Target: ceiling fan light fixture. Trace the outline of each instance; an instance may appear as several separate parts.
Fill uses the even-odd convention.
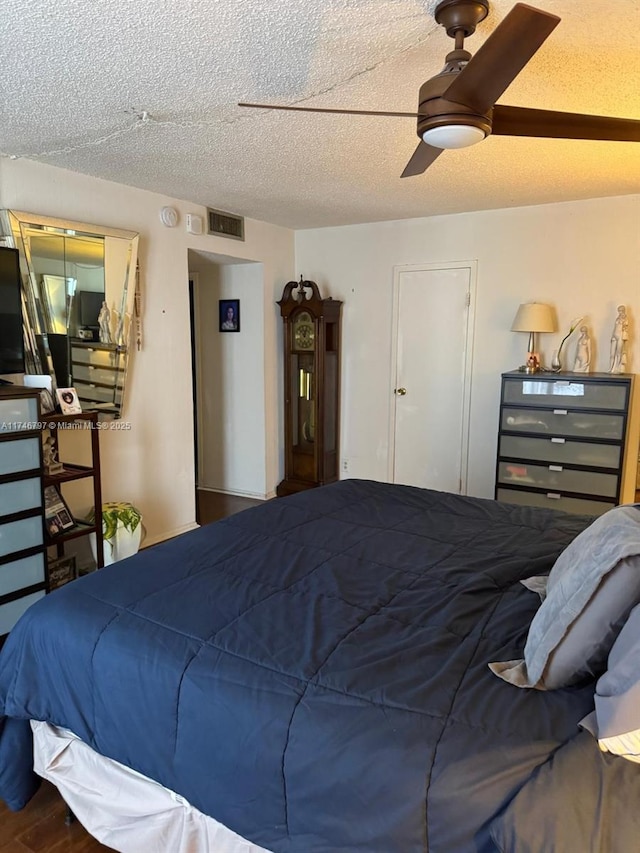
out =
[[[428,129],[422,134],[422,138],[425,143],[434,147],[444,149],[452,149],[468,147],[484,140],[487,134],[480,128],[473,125],[465,124],[452,124],[450,125],[443,125]]]

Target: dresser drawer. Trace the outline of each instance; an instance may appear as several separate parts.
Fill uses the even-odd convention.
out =
[[[108,388],[97,385],[92,385],[76,382],[75,385],[78,395],[81,401],[86,401],[105,402],[114,403],[115,387]]]
[[[520,505],[543,507],[549,509],[561,510],[569,513],[587,515],[600,515],[615,507],[615,502],[607,502],[595,500],[571,498],[560,495],[555,497],[540,493],[513,490],[505,488],[498,488],[496,495],[497,499],[502,502]]]
[[[0,433],[4,433],[37,428],[38,414],[38,409],[37,398],[33,397],[32,398],[0,399]]]
[[[122,351],[104,350],[87,347],[82,347],[72,346],[72,362],[103,367],[109,367],[123,370],[125,363],[125,353]]]
[[[72,367],[72,374],[74,382],[99,383],[106,384],[112,387],[118,383],[122,384],[124,377],[123,371],[111,370],[105,367],[75,364]]]
[[[6,595],[17,590],[45,582],[45,559],[44,552],[40,553],[14,561],[0,565],[0,596]]]
[[[38,515],[28,518],[0,524],[0,557],[6,556],[12,553],[38,546],[43,544],[43,526],[42,517]]]
[[[40,436],[25,438],[0,442],[0,471],[5,475],[19,473],[40,468]]]
[[[543,410],[545,409],[533,410],[511,408],[503,410],[501,420],[501,430],[545,434],[549,436],[560,436],[622,440],[624,429],[624,416],[620,415],[586,412],[575,412],[565,409]]]
[[[35,508],[42,507],[42,494],[40,478],[38,477],[0,484],[0,516]]]
[[[536,460],[551,463],[570,465],[580,465],[613,469],[617,470],[620,464],[622,450],[620,445],[600,444],[569,440],[561,438],[540,438],[506,435],[500,437],[499,456],[516,459]]]
[[[552,408],[571,408],[608,409],[614,411],[625,411],[630,385],[626,382],[585,382],[545,378],[546,379],[505,379],[503,402],[507,404],[542,406]]]
[[[498,468],[498,482],[502,484],[514,484],[544,489],[555,492],[570,492],[579,493],[614,499],[617,497],[618,479],[617,474],[610,474],[578,471],[558,466],[547,466],[526,464],[521,462],[500,462]]]
[[[0,635],[9,633],[23,613],[33,604],[45,595],[44,590],[12,601],[0,606]]]

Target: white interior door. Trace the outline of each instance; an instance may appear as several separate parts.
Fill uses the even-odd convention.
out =
[[[394,482],[456,493],[466,493],[468,434],[475,279],[475,261],[454,264],[396,267],[394,279],[394,344],[392,424],[391,478]]]

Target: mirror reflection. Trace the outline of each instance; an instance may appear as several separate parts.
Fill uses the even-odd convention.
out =
[[[138,233],[54,219],[16,211],[0,211],[0,223],[6,243],[19,249],[24,285],[25,332],[27,373],[51,375],[54,387],[76,387],[83,410],[98,409],[104,417],[121,417],[136,292]]]

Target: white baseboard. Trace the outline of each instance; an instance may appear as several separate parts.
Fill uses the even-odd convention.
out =
[[[159,535],[152,537],[145,537],[140,548],[145,549],[159,543],[170,539],[185,533],[199,528],[201,526],[197,523],[193,522],[165,532]]]
[[[217,493],[231,496],[244,497],[256,500],[268,500],[275,496],[275,491],[264,493],[259,493],[248,491],[218,488],[205,486],[197,486],[198,490]]]

